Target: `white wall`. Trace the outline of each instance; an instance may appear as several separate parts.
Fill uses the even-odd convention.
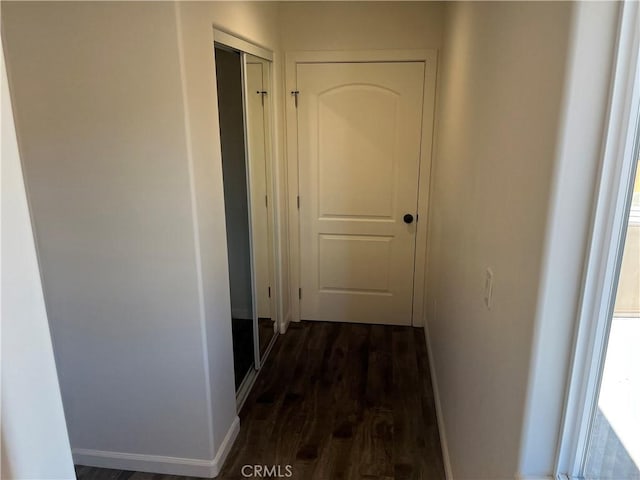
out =
[[[8,69],[41,263],[45,293],[72,448],[204,459],[211,457],[205,364],[200,318],[184,122],[174,7],[168,3],[82,3],[3,4],[3,17]]]
[[[580,291],[581,267],[585,251],[607,92],[616,5],[592,3],[590,17],[577,41],[575,33],[584,7],[565,3],[497,3],[458,3],[449,5],[443,44],[429,242],[429,261],[426,311],[429,341],[433,358],[451,476],[457,479],[502,478],[548,478],[553,472],[571,342],[571,332]],[[484,272],[488,266],[494,271],[493,304],[489,311],[483,304]]]
[[[283,51],[322,50],[352,50],[438,48],[441,44],[443,11],[444,5],[440,2],[282,2],[280,8],[281,42]]]
[[[2,405],[0,443],[2,447],[0,477],[4,479],[71,479],[75,478],[46,313],[20,160],[6,75],[3,50],[0,100],[2,137],[1,144],[1,252],[2,264],[1,319],[1,401]]]
[[[31,198],[53,339],[72,445],[80,461],[186,473],[215,473],[237,430],[233,376],[229,288],[213,53],[212,23],[277,51],[277,8],[276,4],[125,2],[31,3],[3,2],[3,31],[20,143],[24,153],[25,175]],[[189,460],[167,468],[167,456]]]
[[[479,3],[450,3],[443,43],[437,129],[428,242],[429,258],[426,309],[429,343],[432,352],[451,472],[455,479],[512,478],[518,469],[519,443],[523,419],[542,252],[559,122],[571,12],[569,3]],[[493,305],[489,311],[482,300],[486,267],[494,271]]]

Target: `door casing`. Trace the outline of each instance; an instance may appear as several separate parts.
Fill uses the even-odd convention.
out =
[[[413,293],[412,326],[423,326],[426,271],[428,217],[433,141],[435,102],[435,92],[437,69],[437,52],[434,48],[423,50],[381,50],[359,51],[310,51],[290,52],[285,55],[286,151],[287,187],[288,185],[287,204],[288,217],[290,297],[289,314],[284,317],[284,332],[290,321],[300,321],[299,291],[300,287],[300,228],[298,204],[299,187],[298,174],[298,142],[297,111],[295,97],[291,92],[297,91],[296,69],[298,64],[315,63],[355,63],[378,62],[424,62],[425,68],[420,155],[420,164],[418,188],[418,216],[413,277]]]

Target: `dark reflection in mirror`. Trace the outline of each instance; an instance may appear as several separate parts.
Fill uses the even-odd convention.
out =
[[[245,154],[242,67],[241,53],[215,48],[218,103],[221,141],[227,241],[232,319],[233,352],[234,362],[235,386],[237,391],[247,374],[254,365],[254,339],[252,293],[251,281],[250,216],[247,187],[247,173]]]

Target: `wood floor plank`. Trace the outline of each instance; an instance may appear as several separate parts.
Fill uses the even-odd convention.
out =
[[[121,470],[82,466],[76,466],[76,475],[78,479],[87,480],[128,480],[138,472]]]
[[[412,480],[420,478],[420,467],[414,459],[414,451],[425,443],[420,435],[420,429],[414,429],[414,425],[421,421],[419,395],[417,379],[417,364],[415,354],[414,339],[411,329],[400,327],[392,327],[392,351],[394,388],[393,393],[393,447],[394,477],[399,480]]]
[[[268,374],[259,376],[249,397],[245,403],[246,407],[241,412],[241,430],[221,473],[221,477],[231,479],[242,478],[242,467],[248,463],[247,458],[251,455],[251,464],[272,464],[272,453],[269,441],[272,433],[281,422],[278,420],[286,417],[280,413],[284,406],[285,391],[281,387],[290,382],[294,375],[294,369],[308,332],[305,328],[299,330],[299,335],[284,336],[278,347],[269,358],[262,370]],[[295,326],[293,331],[298,330]]]
[[[335,447],[330,441],[332,434],[337,402],[341,396],[337,388],[331,387],[340,385],[344,374],[349,343],[349,333],[345,324],[336,323],[328,326],[329,330],[320,368],[318,382],[314,390],[315,399],[312,412],[305,420],[304,434],[301,440],[293,470],[302,462],[304,470],[311,470],[309,478],[314,479],[332,478],[331,473],[333,466]]]
[[[359,446],[352,452],[350,478],[359,479],[393,479],[393,421],[392,406],[393,370],[391,358],[391,337],[388,333],[386,327],[374,325],[370,328],[368,355],[368,363],[364,401],[363,418],[356,432],[354,440]]]
[[[301,322],[290,325],[287,334],[278,338],[240,414],[241,424],[240,432],[219,477],[224,480],[240,480],[242,465],[292,466],[292,480],[441,480],[445,478],[423,329],[406,327],[320,322]],[[77,466],[78,480],[190,480],[184,477]]]
[[[336,383],[332,388],[335,392],[335,410],[331,435],[328,448],[331,460],[330,477],[337,480],[356,477],[357,473],[353,471],[351,458],[363,454],[358,450],[360,445],[355,439],[356,432],[361,429],[364,413],[365,397],[368,363],[368,346],[370,329],[370,325],[352,324],[344,327],[348,337],[348,348],[346,353],[344,369],[341,376],[336,379]]]
[[[309,354],[315,344],[312,329],[304,329],[300,339],[295,363],[290,364],[291,376],[285,383],[280,386],[283,395],[281,407],[278,417],[279,421],[274,426],[268,439],[271,455],[266,464],[273,465],[292,465],[302,431],[303,418],[299,408],[304,399],[305,390],[304,379],[308,373],[313,356]]]
[[[327,402],[321,393],[326,388],[322,385],[323,369],[339,332],[336,325],[321,322],[317,322],[310,325],[310,339],[307,349],[304,353],[303,373],[290,385],[290,393],[299,397],[300,401],[297,406],[296,416],[299,421],[299,427],[295,432],[295,446],[292,450],[291,460],[290,464],[295,468],[296,478],[312,478],[317,462],[318,453],[316,448],[309,444],[309,438],[311,438],[316,419],[321,418],[323,409],[322,402]]]

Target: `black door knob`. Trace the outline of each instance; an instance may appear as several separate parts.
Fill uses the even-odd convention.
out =
[[[409,214],[405,214],[403,218],[403,219],[406,224],[410,224],[412,223],[414,219],[413,215]]]

